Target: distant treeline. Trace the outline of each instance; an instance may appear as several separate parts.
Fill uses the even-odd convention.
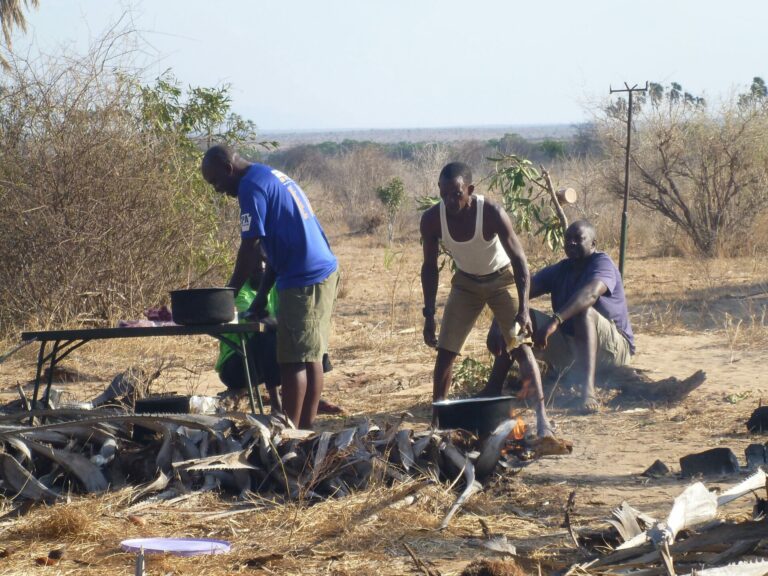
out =
[[[584,157],[600,155],[600,146],[595,127],[591,124],[577,125],[574,137],[561,139],[553,138],[536,139],[528,138],[516,133],[507,133],[500,138],[481,140],[467,140],[441,143],[462,157],[470,156],[485,159],[501,154],[512,154],[527,158],[536,163],[547,163],[567,157]],[[418,142],[402,141],[393,143],[377,142],[369,140],[344,139],[340,142],[331,141],[309,144],[301,144],[284,149],[278,149],[268,154],[267,158],[270,163],[287,168],[300,164],[312,158],[321,159],[342,156],[364,149],[375,150],[393,160],[412,162],[417,160],[426,149],[434,146],[436,142]]]

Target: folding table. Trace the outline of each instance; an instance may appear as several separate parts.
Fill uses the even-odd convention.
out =
[[[256,410],[251,374],[255,373],[253,359],[248,356],[245,338],[239,338],[239,345],[223,335],[242,334],[259,332],[260,324],[255,322],[248,323],[205,325],[172,325],[145,327],[125,327],[40,331],[23,332],[21,337],[24,342],[35,341],[40,342],[31,408],[35,410],[37,403],[44,363],[49,363],[47,382],[43,398],[47,404],[53,380],[54,367],[74,350],[93,340],[153,337],[166,337],[200,335],[208,335],[219,340],[227,345],[242,358],[248,391],[251,411],[255,414]],[[260,413],[265,413],[260,394],[256,394]],[[49,343],[52,343],[51,351],[46,351]]]

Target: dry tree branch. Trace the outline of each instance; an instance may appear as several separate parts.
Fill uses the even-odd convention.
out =
[[[554,207],[561,225],[564,233],[568,226],[568,220],[557,196],[551,181],[550,175],[543,165],[540,165],[541,173],[546,185],[546,189],[550,196],[550,199]]]

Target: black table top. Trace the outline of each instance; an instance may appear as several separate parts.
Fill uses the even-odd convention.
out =
[[[23,332],[21,336],[22,340],[52,341],[71,340],[88,340],[162,336],[212,335],[260,332],[261,324],[257,322],[248,322],[235,324],[197,325],[180,325],[141,327],[121,327],[95,328],[64,330],[36,331]]]

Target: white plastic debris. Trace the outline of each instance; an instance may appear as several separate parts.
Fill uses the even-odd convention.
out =
[[[654,525],[649,532],[649,536],[656,545],[661,545],[664,541],[671,545],[679,531],[708,522],[716,517],[718,504],[717,497],[700,482],[696,482],[689,487],[675,499],[672,509],[666,521]]]
[[[717,500],[718,505],[721,506],[752,492],[766,487],[766,474],[760,467],[756,472],[742,482],[721,493]]]
[[[91,462],[98,466],[104,466],[113,460],[117,451],[117,442],[111,438],[105,441],[101,448],[100,452],[89,458]]]
[[[218,401],[217,397],[201,396],[194,395],[189,398],[189,409],[190,413],[199,414],[215,414],[218,406]]]
[[[742,482],[721,493],[719,497],[708,491],[702,483],[698,482],[690,486],[679,496],[675,500],[669,516],[665,522],[658,522],[649,530],[637,535],[621,544],[617,549],[626,549],[638,546],[651,539],[659,546],[664,540],[672,544],[676,535],[680,530],[704,523],[716,517],[717,508],[766,486],[767,475],[760,467],[756,472]]]
[[[739,562],[719,567],[706,568],[681,576],[764,576],[768,571],[768,560],[762,560],[753,562]]]

